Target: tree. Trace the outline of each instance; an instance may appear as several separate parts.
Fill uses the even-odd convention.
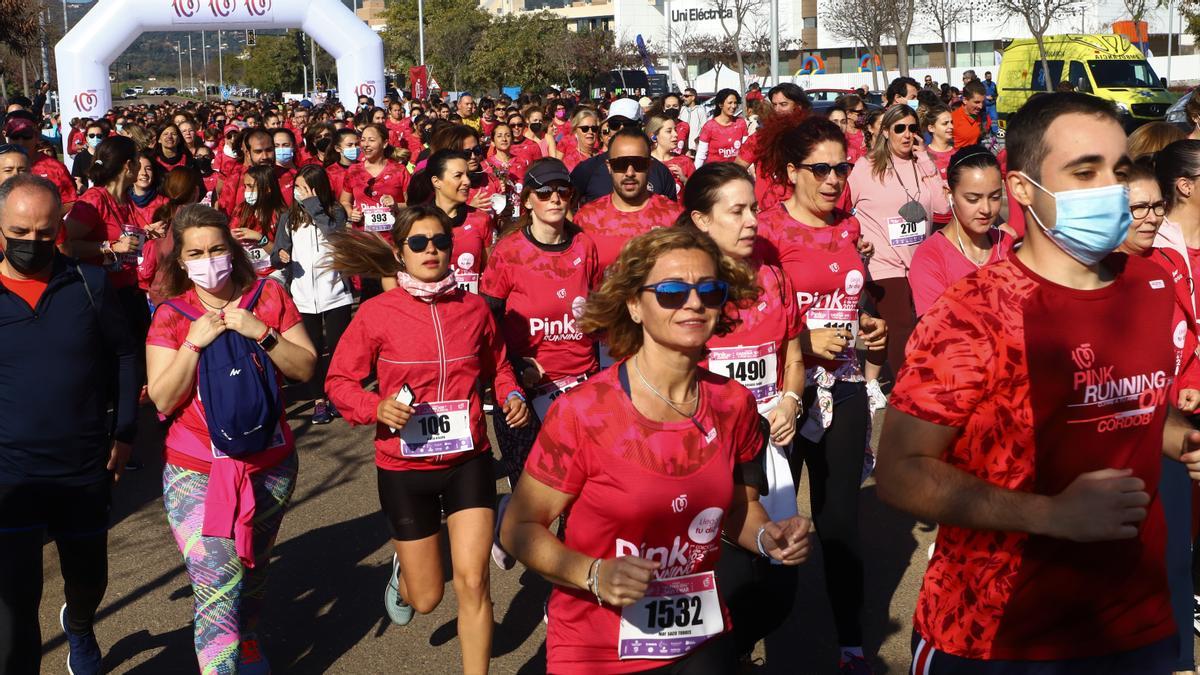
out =
[[[1045,88],[1047,92],[1052,92],[1057,83],[1052,82],[1043,39],[1053,20],[1076,14],[1077,9],[1077,0],[996,0],[995,7],[1008,13],[1021,16],[1025,21],[1038,46]]]
[[[889,0],[833,0],[825,5],[825,12],[820,15],[820,19],[834,36],[859,43],[878,57],[882,52],[882,37],[892,30],[892,13],[889,8]],[[880,89],[877,71],[871,67],[873,89]]]
[[[31,49],[37,44],[41,34],[38,23],[38,18],[40,6],[28,0],[0,0],[0,44],[17,51],[22,51]]]
[[[546,39],[546,35],[556,35],[564,21],[552,13],[543,11],[534,13],[508,14],[492,21],[484,31],[470,57],[469,70],[478,81],[494,85],[498,89],[506,85],[516,85],[526,89],[541,89],[559,83],[559,61],[550,53],[554,46],[561,44],[560,40]]]
[[[742,40],[751,15],[761,13],[769,8],[769,0],[708,0],[710,6],[716,13],[725,34],[734,53],[739,77],[740,91],[746,91],[745,72],[745,45]],[[899,0],[903,2],[912,0]]]
[[[911,32],[915,13],[917,0],[893,0],[885,5],[891,16],[889,21],[891,25],[896,47],[898,67],[901,76],[909,76],[908,38]]]
[[[301,55],[294,38],[287,36],[265,36],[259,35],[256,46],[249,48],[249,57],[245,62],[245,81],[247,85],[265,92],[286,91],[294,91],[301,87],[301,69],[296,67],[301,61]]]
[[[689,36],[678,43],[677,53],[689,57],[695,58],[701,66],[700,71],[704,71],[703,65],[708,64],[714,70],[715,77],[714,82],[719,82],[720,70],[730,62],[736,59],[736,51],[730,38],[716,35],[708,35],[696,34]]]
[[[460,78],[470,80],[467,67],[473,51],[490,23],[490,17],[472,0],[424,0],[425,48],[426,62],[432,72],[442,77],[442,84],[447,84],[446,77],[451,83]],[[403,72],[409,67],[421,64],[417,0],[395,0],[387,4],[385,14],[388,30],[382,33],[387,62]]]
[[[918,11],[929,20],[929,25],[940,37],[945,56],[946,70],[946,82],[950,82],[952,78],[951,68],[950,35],[951,29],[965,18],[969,8],[967,0],[920,0]]]

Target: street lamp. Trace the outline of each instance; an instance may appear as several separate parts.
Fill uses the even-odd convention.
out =
[[[179,65],[179,88],[180,90],[184,89],[183,77],[182,62],[182,56],[181,41],[177,41],[177,50]]]

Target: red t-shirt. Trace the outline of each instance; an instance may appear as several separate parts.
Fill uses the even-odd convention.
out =
[[[485,266],[487,250],[492,244],[494,234],[490,212],[463,205],[458,211],[457,216],[451,218],[453,225],[453,243],[451,267],[460,288],[472,293],[479,293],[480,278]]]
[[[732,500],[734,466],[755,459],[763,444],[754,397],[740,384],[702,369],[698,371],[699,401],[694,421],[652,422],[636,410],[618,378],[625,365],[609,368],[554,401],[525,466],[528,476],[573,498],[567,514],[565,546],[589,557],[638,556],[662,563],[655,578],[666,579],[713,571],[720,553],[720,528]],[[554,586],[548,603],[547,668],[549,672],[621,673],[642,671],[668,664],[665,660],[618,659],[619,609],[598,605],[591,592]],[[724,630],[732,626],[723,606]]]
[[[217,208],[229,217],[234,218],[238,207],[244,203],[245,188],[243,184],[243,179],[248,168],[243,165],[230,165],[222,183]],[[282,196],[287,205],[291,206],[294,200],[294,185],[297,171],[275,165],[274,170]]]
[[[742,145],[737,157],[748,164],[753,165],[755,174],[755,194],[760,212],[771,208],[790,197],[793,190],[785,176],[782,180],[768,172],[763,163],[759,161],[758,140],[758,134],[754,134]]]
[[[857,249],[859,226],[858,219],[836,210],[834,225],[815,227],[796,221],[782,203],[758,216],[758,233],[764,260],[782,267],[796,292],[799,311],[808,329],[839,327],[858,335],[859,304],[865,282],[865,269]],[[852,347],[841,353],[842,358],[829,360],[806,355],[805,360],[808,367],[821,366],[831,372],[847,367],[854,371],[859,361]]]
[[[525,161],[526,166],[543,157],[543,153],[538,143],[530,140],[522,136],[514,139],[509,151],[509,154],[515,158],[519,158]]]
[[[763,291],[753,306],[736,310],[740,322],[731,333],[723,336],[714,336],[707,342],[708,352],[704,365],[715,372],[735,379],[748,388],[760,405],[772,401],[783,389],[785,360],[782,353],[785,344],[801,333],[803,326],[792,285],[783,270],[774,265],[756,263],[756,283]]]
[[[690,178],[694,173],[696,169],[695,165],[692,159],[685,155],[674,155],[664,163],[667,167],[675,166],[679,167],[685,179]],[[675,176],[676,193],[681,199],[683,194],[684,183],[680,182]]]
[[[947,171],[953,155],[956,151],[955,147],[945,151],[937,151],[926,145],[925,151],[933,161],[938,170],[940,175],[943,180],[947,180]]]
[[[592,373],[599,367],[592,339],[578,330],[578,314],[591,290],[597,286],[602,278],[595,245],[586,234],[578,232],[562,250],[550,250],[533,243],[526,232],[517,232],[500,239],[490,256],[480,287],[481,294],[505,301],[505,313],[500,326],[511,356],[535,358],[551,381],[566,377]]]
[[[254,315],[281,334],[300,323],[301,317],[295,305],[282,286],[274,281],[265,280],[265,286],[253,311]],[[181,349],[190,328],[191,320],[169,307],[160,307],[154,314],[146,344],[176,350]],[[211,442],[202,404],[197,395],[199,388],[193,387],[172,419],[168,439],[181,431],[186,431],[196,436],[202,445],[208,446]],[[169,463],[199,471],[208,472],[210,462],[204,462],[167,444],[165,449],[166,459]],[[196,310],[205,309],[193,290],[189,290],[177,299],[190,305]],[[293,446],[292,432],[286,423],[286,412],[279,418],[286,446]],[[184,429],[175,430],[177,425]]]
[[[344,179],[347,168],[338,161],[324,168],[331,186],[331,191],[335,198],[339,198],[344,188]]]
[[[732,161],[737,158],[740,149],[748,136],[748,127],[744,118],[737,118],[729,125],[722,125],[714,118],[705,123],[702,127],[697,141],[708,143],[708,148],[705,163],[712,162]]]
[[[105,188],[97,186],[85,191],[78,199],[70,211],[69,218],[87,225],[89,229],[80,239],[87,241],[100,242],[107,240],[114,242],[126,234],[132,234],[145,240],[145,222],[129,200],[118,202]],[[121,254],[120,267],[115,271],[108,267],[110,281],[114,288],[123,288],[137,285],[138,253]],[[100,256],[84,260],[92,264],[103,265],[104,261]]]
[[[656,227],[672,226],[682,210],[679,204],[661,195],[650,194],[642,209],[632,212],[620,211],[613,204],[611,195],[596,199],[583,206],[576,215],[575,223],[589,235],[596,245],[602,270],[606,269],[616,261],[623,247],[627,241]]]
[[[939,230],[919,245],[914,253],[908,277],[917,316],[923,315],[949,286],[979,268],[976,264],[967,258],[958,247],[957,242],[952,242],[943,230]],[[992,264],[1008,257],[1012,252],[1013,238],[997,229],[990,232],[992,243],[991,254],[985,264]]]
[[[342,192],[351,192],[354,206],[360,210],[365,206],[378,206],[383,195],[390,195],[398,205],[406,204],[406,191],[411,177],[406,167],[392,160],[387,160],[383,170],[375,177],[367,169],[365,163],[361,162],[352,165],[343,172]]]
[[[515,186],[522,184],[524,179],[525,170],[527,169],[530,162],[522,158],[514,157],[507,163],[499,159],[493,152],[485,160],[485,164],[484,169],[494,175],[499,179],[507,178],[507,180]]]
[[[69,172],[63,163],[40,152],[35,152],[33,162],[29,171],[33,174],[48,179],[55,185],[60,194],[60,198],[64,206],[70,206],[78,197],[74,181]]]
[[[889,402],[894,409],[961,432],[943,457],[951,466],[1003,489],[1046,495],[1060,494],[1080,474],[1108,468],[1128,468],[1145,483],[1150,502],[1135,539],[1085,544],[1016,532],[982,531],[942,523],[917,603],[913,627],[937,649],[971,659],[1034,660],[1075,659],[1133,650],[1175,634],[1165,571],[1165,523],[1158,491],[1164,428],[1176,356],[1171,319],[1176,302],[1171,280],[1160,267],[1141,258],[1115,254],[1104,263],[1118,275],[1108,286],[1091,292],[1065,288],[1035,275],[1016,256],[977,271],[950,289],[917,324]]]
[[[406,126],[403,119],[398,121],[388,117],[384,123],[389,135],[388,144],[395,148],[402,148],[407,146],[402,144],[404,134],[406,130]]]
[[[6,276],[0,275],[0,285],[22,298],[29,306],[32,309],[36,308],[39,300],[48,286],[49,280],[32,279],[18,280]]]
[[[690,125],[686,122],[681,120],[677,120],[676,125],[676,131],[678,140],[674,151],[682,154],[687,148],[687,143],[690,136]]]

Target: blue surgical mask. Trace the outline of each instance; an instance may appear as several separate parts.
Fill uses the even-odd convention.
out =
[[[258,199],[258,192],[256,191],[247,189],[244,193],[244,200],[247,205],[253,206],[257,203]]]
[[[287,147],[276,147],[275,150],[276,162],[281,165],[289,163],[294,158],[294,152],[293,148]]]
[[[344,148],[341,154],[348,162],[354,162],[358,160],[360,155],[360,148],[354,146],[352,147]]]
[[[1094,265],[1112,253],[1125,239],[1132,221],[1129,205],[1129,192],[1127,186],[1120,183],[1103,187],[1069,190],[1052,193],[1022,171],[1022,176],[1038,188],[1054,197],[1056,206],[1056,222],[1053,229],[1046,228],[1032,207],[1030,212],[1038,226],[1056,245],[1071,257],[1086,265]]]
[[[115,125],[115,131],[119,133],[123,131],[124,129],[124,125],[119,123]]]
[[[103,139],[94,137],[87,137],[87,145],[93,149],[97,148]]]
[[[915,98],[907,99],[906,103],[913,111],[917,110],[919,106],[919,101]]]

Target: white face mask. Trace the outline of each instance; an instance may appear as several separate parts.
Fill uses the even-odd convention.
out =
[[[232,146],[225,144],[223,151],[226,156],[230,158],[236,158],[236,152]]]
[[[256,190],[247,189],[244,193],[244,200],[247,205],[253,206],[257,203],[258,199],[258,194]]]

